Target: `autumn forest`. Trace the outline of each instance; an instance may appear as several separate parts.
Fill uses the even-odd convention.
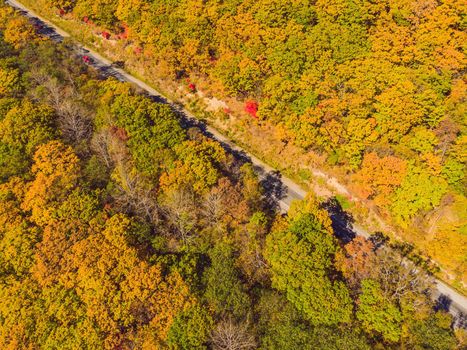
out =
[[[1,0],[0,5],[0,349],[210,349],[221,350],[462,349],[467,343],[467,333],[435,298],[435,278],[447,274],[461,291],[466,282],[466,248],[465,145],[465,7],[460,1],[362,0],[255,0],[153,0],[39,0],[30,2],[69,25],[69,31],[100,31],[92,44],[103,51],[113,47],[117,55],[128,55],[121,65],[182,87],[182,93],[194,96],[201,90],[232,104],[202,117],[209,123],[230,128],[232,137],[260,153],[267,143],[278,158],[265,158],[273,163],[288,158],[292,176],[305,159],[345,180],[351,196],[326,198],[311,191],[302,201],[294,201],[284,215],[250,162],[233,154],[198,127],[186,124],[178,111],[134,86],[97,71],[77,48],[76,36],[56,43],[40,33],[40,28]],[[326,206],[331,202],[363,219],[370,211],[394,228],[392,237],[379,232],[367,238],[339,239]]]

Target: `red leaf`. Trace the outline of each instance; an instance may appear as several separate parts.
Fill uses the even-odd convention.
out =
[[[256,101],[247,101],[245,105],[245,112],[249,114],[251,116],[255,118],[257,118],[258,104]]]

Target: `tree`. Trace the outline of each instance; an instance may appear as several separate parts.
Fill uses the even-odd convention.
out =
[[[260,349],[277,349],[292,350],[296,349],[311,350],[314,348],[313,339],[310,325],[302,319],[299,311],[281,294],[275,291],[264,291],[261,296],[257,305],[259,318],[258,323],[258,330],[260,342]]]
[[[207,345],[213,324],[213,320],[206,310],[198,306],[194,306],[194,307],[177,315],[169,331],[167,342],[172,349],[181,349],[186,350],[193,349],[198,350],[207,349]]]
[[[115,186],[113,196],[116,207],[123,212],[137,216],[142,219],[154,224],[160,220],[160,210],[153,184],[145,177],[140,174],[136,169],[131,167],[131,163],[117,159],[117,163],[111,176]]]
[[[440,202],[442,197],[447,191],[447,184],[444,179],[433,176],[425,169],[413,165],[409,170],[401,185],[395,192],[392,197],[392,201],[391,210],[398,223],[402,226],[406,228],[412,218],[421,211],[427,211],[437,206]]]
[[[407,165],[405,160],[392,156],[388,156],[380,158],[376,153],[371,152],[364,155],[363,161],[361,165],[361,169],[356,172],[352,177],[355,182],[355,186],[359,194],[365,199],[369,198],[373,199],[377,205],[381,206],[389,204],[389,197],[397,187],[401,185],[402,181],[405,177],[407,170]]]
[[[18,178],[12,178],[4,184],[0,184],[0,276],[11,275],[20,278],[28,273],[34,261],[34,249],[40,238],[40,231],[30,223],[19,208],[20,203],[24,194],[24,182]]]
[[[225,243],[219,243],[211,250],[209,255],[211,262],[211,266],[205,270],[204,277],[206,288],[204,295],[208,303],[213,309],[216,315],[233,317],[239,320],[246,316],[249,310],[250,300],[240,277],[239,272],[235,266],[232,247]]]
[[[9,20],[3,33],[4,40],[15,48],[18,49],[26,45],[27,44],[38,40],[33,27],[26,17],[19,16],[15,16]]]
[[[20,91],[21,87],[20,78],[20,74],[18,69],[10,68],[6,68],[0,67],[0,96],[15,95],[16,92]]]
[[[260,318],[258,323],[261,343],[259,349],[270,350],[276,349],[291,350],[299,349],[308,350],[318,349],[329,350],[339,350],[344,348],[355,350],[366,350],[370,349],[366,339],[355,325],[343,328],[319,326],[313,327],[305,320],[302,319],[300,313],[281,295],[276,292],[272,292],[268,291],[263,294],[258,305]]]
[[[114,28],[118,22],[117,18],[115,13],[117,8],[118,0],[107,0],[89,1],[83,0],[77,2],[73,9],[73,13],[77,15],[79,19],[80,18],[88,17],[94,21],[98,24],[108,28]]]
[[[423,107],[419,105],[415,99],[416,86],[412,81],[406,80],[402,80],[393,86],[386,88],[380,95],[376,97],[377,102],[375,104],[376,111],[375,118],[380,131],[381,138],[390,142],[397,142],[401,137],[409,132],[411,128],[415,126],[421,122],[424,114]]]
[[[75,5],[76,1],[72,0],[49,0],[50,4],[53,6],[66,11],[71,11]]]
[[[168,193],[165,199],[166,208],[166,216],[169,222],[172,226],[174,228],[176,237],[181,239],[185,243],[195,235],[199,220],[194,194],[189,189],[181,188],[178,190]]]
[[[2,141],[11,145],[19,148],[28,155],[32,155],[39,144],[47,142],[55,136],[53,111],[47,105],[35,105],[29,101],[25,100],[21,104],[10,109],[1,122],[2,124],[2,131],[1,133]]]
[[[161,169],[165,164],[170,163],[173,157],[168,150],[173,149],[185,139],[185,133],[178,121],[176,116],[167,105],[153,103],[149,98],[141,96],[134,96],[130,94],[122,94],[117,96],[111,106],[111,112],[117,127],[123,128],[126,135],[123,137],[127,144],[134,161],[137,168],[143,175],[147,175],[155,177],[159,175]]]
[[[451,328],[451,323],[452,321],[450,316],[442,312],[432,312],[427,318],[421,319],[416,319],[409,325],[406,337],[403,341],[406,346],[415,348],[430,349],[437,350],[452,349],[456,349],[456,341]]]
[[[361,236],[357,236],[350,242],[344,246],[343,250],[336,253],[336,268],[341,271],[352,289],[359,290],[361,281],[368,278],[373,275],[375,267],[378,263],[376,255],[374,251],[374,245],[367,239]]]
[[[72,148],[58,141],[51,141],[43,145],[39,146],[33,157],[34,161],[32,168],[32,172],[34,175],[34,180],[29,184],[22,207],[25,210],[31,211],[31,219],[39,225],[44,225],[52,220],[51,216],[53,211],[66,197],[74,188],[77,184],[80,174],[80,170],[79,159],[74,153]]]
[[[418,266],[398,252],[385,249],[380,249],[377,254],[377,258],[373,267],[373,272],[371,278],[376,279],[379,283],[381,289],[387,299],[398,302],[403,298],[409,295],[416,295],[420,297],[418,300],[413,300],[413,303],[419,305],[430,303],[425,296],[430,292],[433,285],[433,281],[431,277]]]
[[[191,187],[196,194],[202,194],[206,193],[208,189],[216,183],[220,175],[220,171],[223,164],[227,163],[227,158],[225,152],[219,144],[213,141],[204,140],[200,141],[186,141],[177,146],[175,150],[177,155],[177,159],[169,170],[160,177],[160,183],[163,191],[168,192],[186,186]]]
[[[250,333],[246,325],[242,324],[235,323],[230,319],[220,322],[216,327],[213,332],[211,338],[212,343],[215,350],[243,350],[254,349],[256,344],[254,338]]]
[[[67,288],[73,287],[86,307],[87,317],[99,326],[105,338],[105,348],[112,348],[130,340],[137,346],[156,347],[165,342],[170,328],[176,315],[192,306],[194,302],[187,286],[176,272],[163,276],[161,265],[151,265],[139,258],[138,251],[128,243],[133,231],[139,229],[130,219],[122,214],[118,214],[107,219],[102,227],[99,222],[92,230],[88,237],[77,242],[64,255],[64,271],[58,280]]]
[[[0,164],[2,167],[0,174],[5,177],[26,172],[32,156],[39,145],[47,142],[54,138],[57,134],[54,127],[54,119],[52,110],[48,106],[42,105],[36,105],[25,99],[20,105],[14,105],[8,111],[5,116],[0,122]]]
[[[385,341],[394,343],[400,340],[401,330],[402,315],[396,306],[384,297],[378,282],[369,279],[362,281],[362,292],[358,301],[358,309],[356,313],[357,319],[361,321],[363,329],[369,333],[375,332],[381,335]]]
[[[347,287],[340,281],[333,281],[329,278],[332,273],[332,263],[337,247],[331,234],[314,214],[308,213],[291,220],[286,231],[273,232],[267,236],[264,254],[271,270],[272,286],[280,291],[285,292],[288,300],[299,309],[310,322],[315,325],[333,325],[349,322],[351,317],[352,306]]]

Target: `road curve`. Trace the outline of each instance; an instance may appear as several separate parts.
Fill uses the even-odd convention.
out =
[[[303,199],[307,193],[300,186],[251,154],[245,151],[215,129],[198,121],[196,117],[188,111],[164,96],[159,92],[140,80],[121,69],[112,66],[112,62],[102,56],[90,48],[78,44],[81,53],[90,57],[95,68],[115,77],[120,80],[134,84],[157,100],[168,104],[182,116],[189,124],[201,126],[204,131],[212,138],[218,141],[231,152],[242,155],[252,163],[261,180],[266,181],[272,180],[280,185],[280,194],[275,198],[282,212],[287,212],[292,201]],[[443,306],[455,317],[457,326],[466,328],[467,298],[456,291],[440,280],[435,280],[436,288],[435,297],[442,302]],[[54,40],[59,41],[66,37],[71,37],[68,33],[15,0],[5,0],[7,4],[19,10],[33,21],[37,23],[45,24],[46,28],[41,32]],[[370,233],[357,224],[348,222],[342,217],[335,213],[331,213],[334,229],[348,232],[354,235],[369,237]]]

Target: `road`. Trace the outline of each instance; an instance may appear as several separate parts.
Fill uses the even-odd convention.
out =
[[[78,45],[81,54],[89,56],[92,60],[92,64],[96,69],[121,81],[132,83],[144,91],[156,101],[169,104],[180,116],[184,124],[188,126],[197,126],[208,136],[218,141],[230,152],[252,163],[267,192],[277,204],[282,212],[287,212],[292,201],[303,199],[307,193],[297,184],[257,158],[244,150],[212,127],[201,122],[192,114],[178,104],[168,99],[159,92],[140,80],[121,69],[112,66],[112,62],[88,47]],[[457,326],[466,327],[467,303],[467,298],[456,291],[440,280],[436,280],[436,287],[435,296],[443,305],[457,320]],[[357,234],[368,238],[371,234],[362,227],[350,220],[347,214],[338,208],[331,206],[327,209],[332,217],[333,227],[340,238],[345,240],[351,239]],[[71,35],[49,21],[30,10],[15,0],[6,0],[7,4],[19,10],[34,22],[42,26],[41,33],[56,41],[60,41]]]

